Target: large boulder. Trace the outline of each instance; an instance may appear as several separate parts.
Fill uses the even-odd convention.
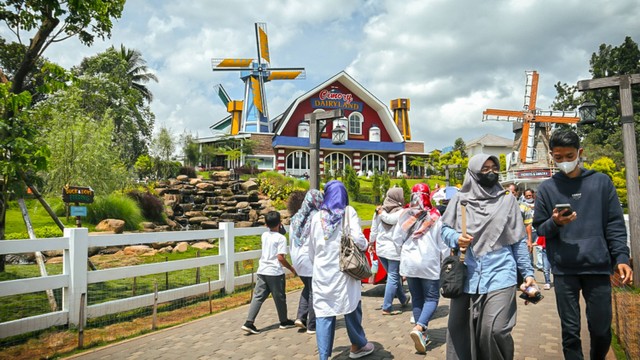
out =
[[[259,188],[258,184],[255,182],[251,180],[250,180],[243,182],[241,185],[242,190],[246,193],[248,193],[251,191],[257,191]]]
[[[125,221],[117,219],[105,219],[100,222],[100,223],[96,225],[95,230],[100,231],[111,231],[117,234],[119,234],[123,233],[125,224]]]

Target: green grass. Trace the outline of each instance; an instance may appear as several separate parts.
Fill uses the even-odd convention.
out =
[[[39,201],[35,199],[26,199],[25,202],[31,223],[32,223],[34,229],[37,229],[45,227],[58,227],[54,221],[49,215]],[[19,237],[22,238],[29,238],[25,224],[17,201],[10,201],[6,214],[6,221],[5,234],[18,233],[24,233],[25,237]],[[67,227],[75,227],[75,217],[60,217],[61,222]],[[47,199],[48,204],[53,208],[61,206],[62,201],[58,199]]]

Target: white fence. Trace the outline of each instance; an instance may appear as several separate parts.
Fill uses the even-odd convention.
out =
[[[84,318],[80,320],[81,296],[86,293],[89,284],[195,268],[214,265],[219,265],[219,279],[212,279],[210,283],[202,283],[158,292],[158,303],[166,302],[203,294],[211,291],[224,289],[226,294],[233,292],[236,286],[252,283],[252,274],[235,276],[234,269],[235,262],[246,260],[257,259],[261,256],[261,250],[234,252],[235,237],[242,236],[260,235],[268,229],[264,227],[244,228],[235,228],[233,223],[220,223],[218,230],[201,230],[177,232],[136,233],[115,235],[88,235],[88,228],[66,228],[62,238],[0,241],[0,255],[24,253],[33,253],[38,251],[63,250],[63,274],[43,277],[37,277],[0,282],[0,296],[8,296],[62,289],[62,310],[0,323],[0,338],[4,338],[63,325],[76,326],[85,324],[88,319],[154,305],[155,294],[151,293],[87,306],[86,295],[84,299]],[[161,242],[194,241],[206,239],[219,239],[219,255],[206,256],[167,262],[138,265],[91,271],[87,268],[89,247],[124,246]],[[362,226],[369,226],[372,221],[363,221]]]

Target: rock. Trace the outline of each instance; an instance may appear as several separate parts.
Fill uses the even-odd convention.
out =
[[[140,255],[144,254],[148,252],[154,251],[154,249],[146,245],[134,245],[132,246],[128,246],[123,249],[124,256],[125,255]]]
[[[244,209],[249,207],[249,203],[247,202],[240,202],[236,204],[236,208],[240,209]]]
[[[152,230],[156,228],[156,225],[152,222],[142,222],[142,225],[143,229],[150,229]]]
[[[168,247],[164,247],[158,250],[157,253],[162,253],[160,254],[168,253],[172,253],[173,249],[171,246],[166,246]]]
[[[97,226],[96,224],[95,230],[100,231],[112,231],[117,234],[121,234],[124,230],[125,223],[123,220],[115,219],[103,219]]]
[[[89,247],[88,250],[88,256],[90,257],[96,255],[100,253],[102,249],[102,247],[98,247],[94,246],[95,247]]]
[[[218,226],[218,222],[214,221],[204,221],[200,223],[200,226],[204,229],[218,229],[219,225]]]
[[[213,183],[205,182],[201,182],[195,185],[197,189],[205,191],[213,191],[217,188],[216,187]]]
[[[45,262],[47,264],[62,264],[63,262],[63,257],[61,256],[57,257],[48,258]]]
[[[249,180],[250,181],[243,182],[241,185],[241,187],[245,193],[249,193],[251,191],[257,191],[259,188],[258,184],[256,182]]]
[[[235,223],[235,227],[240,228],[244,228],[251,227],[253,226],[253,222],[249,221],[239,221]]]
[[[122,250],[118,247],[114,246],[110,246],[108,247],[102,248],[99,253],[101,255],[110,255],[118,253],[118,252]]]
[[[188,222],[190,223],[188,224],[199,224],[204,221],[208,221],[209,219],[208,217],[204,216],[197,216],[195,217],[189,218]]]
[[[63,254],[63,250],[44,250],[46,251],[42,251],[42,254],[49,258],[53,257],[62,256]]]
[[[191,178],[193,179],[189,179],[189,184],[192,185],[196,185],[202,182],[202,180],[198,178]]]
[[[190,246],[201,250],[205,250],[210,249],[215,247],[211,244],[205,241],[201,241]]]
[[[151,251],[141,254],[141,256],[152,256],[156,255],[157,251],[157,250],[152,249]]]
[[[256,222],[257,221],[259,217],[257,211],[252,209],[252,210],[249,211],[249,221],[254,222]]]
[[[200,211],[189,211],[185,213],[185,216],[190,218],[195,217],[199,217],[204,216],[204,213]]]
[[[186,242],[181,242],[177,244],[172,250],[173,253],[179,252],[182,253],[187,251],[188,249],[188,243]]]
[[[190,178],[186,175],[178,175],[176,178],[177,180],[182,182],[190,180],[188,179]]]

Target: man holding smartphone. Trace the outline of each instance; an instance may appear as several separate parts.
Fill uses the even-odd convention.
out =
[[[552,134],[549,144],[551,155],[560,172],[540,185],[535,206],[533,225],[540,235],[546,236],[547,255],[553,272],[557,306],[561,322],[564,359],[583,359],[580,335],[580,310],[579,297],[581,291],[587,305],[586,314],[589,325],[591,344],[590,359],[605,359],[611,343],[611,322],[612,318],[610,273],[614,270],[625,284],[630,284],[632,277],[632,271],[629,265],[629,250],[623,212],[613,183],[607,175],[579,167],[578,162],[582,153],[579,137],[574,131],[558,131]]]

